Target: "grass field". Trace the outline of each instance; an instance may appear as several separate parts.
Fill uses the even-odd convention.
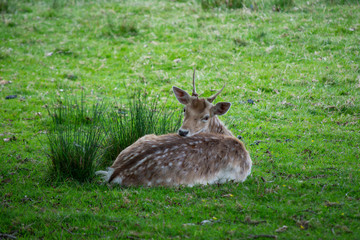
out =
[[[354,0],[269,1],[261,0],[244,0],[242,8],[203,8],[199,1],[182,1],[48,0],[0,0],[0,238],[37,239],[77,239],[81,238],[156,239],[182,238],[200,239],[360,239],[360,33],[360,3]],[[54,181],[49,177],[49,163],[46,157],[46,137],[51,121],[45,106],[55,99],[67,95],[79,95],[83,91],[88,99],[108,101],[126,100],[130,90],[145,89],[150,96],[175,100],[166,102],[169,108],[182,110],[170,91],[173,85],[191,91],[192,69],[197,68],[197,92],[207,97],[226,82],[227,86],[217,101],[231,101],[233,106],[222,119],[236,136],[240,135],[254,162],[252,174],[244,183],[229,183],[209,186],[162,188],[125,188],[100,184],[100,178],[84,184],[74,180]],[[13,99],[5,99],[11,95],[18,95]]]

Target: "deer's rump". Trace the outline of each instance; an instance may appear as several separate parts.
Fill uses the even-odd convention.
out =
[[[113,164],[108,171],[99,171],[98,174],[103,174],[105,179],[110,182],[117,183],[126,186],[138,185],[153,186],[169,186],[182,184],[192,186],[196,184],[203,184],[222,183],[229,180],[240,181],[244,181],[250,173],[252,163],[249,155],[244,146],[237,138],[225,135],[206,133],[202,133],[189,137],[182,137],[177,134],[170,134],[158,136],[152,135],[148,135],[141,138],[136,142],[121,152]]]

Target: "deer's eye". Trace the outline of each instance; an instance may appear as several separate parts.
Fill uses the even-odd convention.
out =
[[[207,115],[203,117],[202,120],[203,121],[205,122],[209,120],[209,115]]]
[[[186,108],[184,108],[183,110],[184,114],[186,112]]]

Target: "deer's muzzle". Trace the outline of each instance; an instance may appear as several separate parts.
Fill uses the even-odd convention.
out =
[[[179,129],[178,133],[179,135],[184,137],[188,135],[189,131],[187,130]]]

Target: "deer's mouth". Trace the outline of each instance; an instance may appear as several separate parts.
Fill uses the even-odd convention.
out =
[[[178,132],[179,135],[183,137],[190,137],[196,135],[200,133],[205,132],[205,129],[202,129],[194,133],[189,132],[191,131],[186,130],[187,133],[185,134],[181,128]]]

